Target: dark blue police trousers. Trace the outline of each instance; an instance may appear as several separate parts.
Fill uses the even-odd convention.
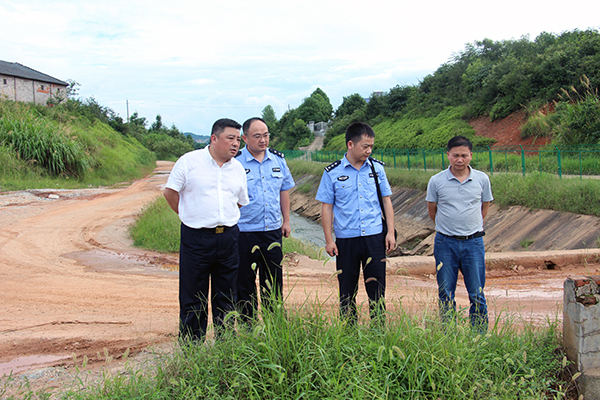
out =
[[[238,242],[239,228],[235,225],[231,227],[192,229],[181,223],[180,264],[179,281],[180,321],[180,338],[199,341],[203,341],[207,330],[208,314],[209,280],[211,284],[210,298],[213,323],[217,339],[227,326],[233,330],[234,318],[225,320],[227,313],[235,310],[236,298],[236,285],[239,259],[238,252]]]

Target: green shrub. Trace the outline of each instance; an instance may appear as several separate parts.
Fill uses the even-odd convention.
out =
[[[521,137],[523,138],[552,136],[552,129],[549,123],[548,117],[541,112],[539,112],[529,117],[525,123],[521,128]]]

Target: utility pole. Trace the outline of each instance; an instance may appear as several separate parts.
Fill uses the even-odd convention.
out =
[[[126,100],[127,116],[127,123],[129,123],[129,110],[128,99]]]

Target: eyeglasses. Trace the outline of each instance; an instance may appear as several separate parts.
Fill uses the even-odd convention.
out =
[[[257,140],[260,140],[261,138],[268,139],[270,137],[270,133],[266,132],[268,133],[260,134],[256,134],[252,135],[253,138]]]

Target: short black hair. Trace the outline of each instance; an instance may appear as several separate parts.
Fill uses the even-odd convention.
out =
[[[353,141],[355,143],[361,140],[361,137],[364,135],[371,138],[375,138],[375,134],[373,130],[367,123],[361,122],[354,122],[347,127],[345,135],[346,143],[347,145],[349,141]]]
[[[263,118],[257,117],[253,117],[251,118],[250,118],[243,123],[243,133],[246,134],[249,129],[251,125],[254,121],[260,121],[267,125]]]
[[[448,141],[447,146],[447,151],[449,152],[452,148],[456,147],[467,146],[471,152],[473,148],[473,145],[471,141],[465,137],[463,136],[455,136]]]
[[[211,134],[217,136],[219,136],[221,132],[223,132],[227,127],[231,127],[239,130],[242,126],[237,122],[231,119],[225,118],[224,118],[217,120],[213,125]]]

